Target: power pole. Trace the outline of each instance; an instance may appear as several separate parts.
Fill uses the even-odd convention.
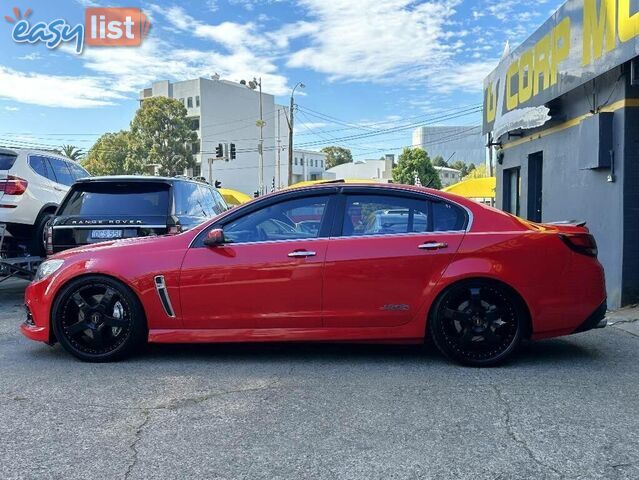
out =
[[[277,113],[277,187],[278,191],[282,187],[281,182],[281,148],[280,125],[280,115],[282,109],[278,108]]]
[[[263,152],[264,146],[263,131],[264,123],[263,116],[262,93],[262,82],[260,76],[258,86],[259,84],[259,113],[260,117],[259,124],[260,129],[259,152],[259,183],[260,195],[264,194],[264,159]]]
[[[288,186],[293,185],[293,140],[294,118],[294,98],[292,93],[290,100],[289,121],[289,131],[288,154]]]
[[[295,91],[298,87],[305,88],[305,86],[302,82],[298,82],[292,90],[290,100],[290,109],[288,121],[289,131],[288,158],[288,186],[292,185],[293,181],[293,141],[294,119],[294,95]]]

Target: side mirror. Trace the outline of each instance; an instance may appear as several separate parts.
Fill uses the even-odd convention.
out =
[[[205,238],[203,242],[205,246],[212,247],[222,246],[225,242],[224,231],[220,228],[216,228],[209,231]]]

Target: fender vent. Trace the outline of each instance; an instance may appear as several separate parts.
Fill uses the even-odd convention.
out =
[[[159,275],[154,278],[155,286],[164,309],[166,314],[171,318],[175,318],[175,313],[171,304],[170,298],[166,287],[165,280],[163,275]]]

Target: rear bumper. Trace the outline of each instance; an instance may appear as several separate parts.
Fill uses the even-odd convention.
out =
[[[607,326],[607,321],[605,318],[607,310],[607,303],[604,299],[604,301],[578,328],[572,333],[579,333],[599,328],[603,328]]]

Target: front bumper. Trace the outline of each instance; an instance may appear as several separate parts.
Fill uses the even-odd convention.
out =
[[[607,301],[605,300],[573,333],[579,333],[587,331],[594,329],[603,328],[607,326],[607,321],[605,318],[607,310]]]
[[[49,305],[45,298],[47,298],[45,294],[48,280],[37,282],[32,282],[27,288],[25,292],[25,299],[26,317],[25,321],[21,324],[20,329],[23,335],[32,340],[41,342],[50,343],[50,338]]]

